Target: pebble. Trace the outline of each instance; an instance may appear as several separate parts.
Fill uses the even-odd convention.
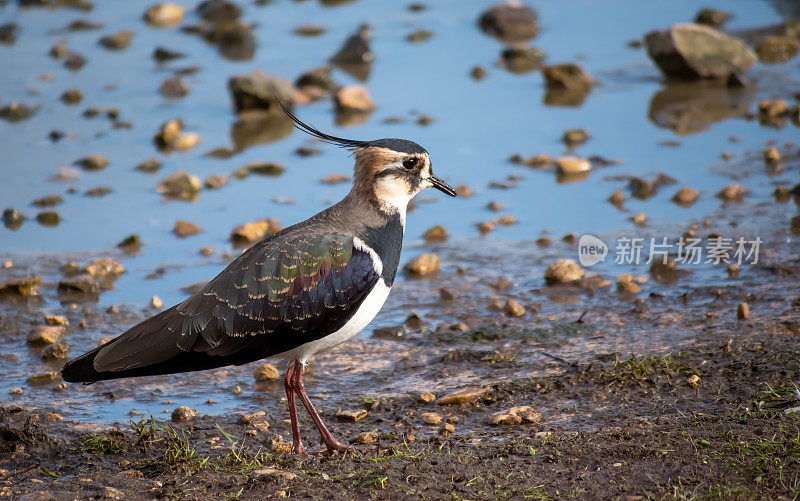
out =
[[[305,24],[296,28],[294,31],[295,34],[301,36],[306,36],[311,37],[318,36],[324,33],[327,30],[324,26],[312,24]]]
[[[373,431],[363,432],[356,435],[350,440],[350,443],[355,444],[369,444],[376,443],[379,437],[378,433]]]
[[[161,309],[163,306],[163,301],[158,297],[160,296],[153,295],[150,302],[150,306],[155,309]]]
[[[87,274],[83,274],[72,278],[62,280],[58,282],[58,289],[60,292],[71,293],[76,293],[92,295],[98,294],[100,290],[100,286],[94,278]]]
[[[583,277],[584,273],[583,269],[574,261],[570,259],[562,259],[551,265],[545,270],[545,279],[548,284],[563,283],[569,283],[574,282]]]
[[[246,223],[236,227],[232,230],[230,238],[234,244],[244,244],[257,242],[266,236],[273,234],[280,230],[280,227],[274,218],[260,220]]]
[[[54,226],[58,225],[61,220],[60,215],[55,211],[44,211],[37,214],[36,218],[39,223],[44,226]]]
[[[556,159],[555,163],[558,173],[564,175],[575,175],[588,173],[591,169],[591,163],[586,159],[574,157],[561,157]]]
[[[201,142],[201,138],[199,134],[195,132],[189,133],[184,133],[178,136],[172,144],[172,146],[175,150],[182,151],[188,151],[192,149]]]
[[[540,49],[528,46],[524,44],[514,44],[502,50],[500,59],[496,64],[507,69],[511,72],[517,74],[523,74],[534,70],[540,68],[546,55]]]
[[[198,177],[189,173],[184,170],[180,170],[171,174],[159,181],[156,187],[157,192],[169,198],[173,198],[183,200],[191,200],[197,197],[201,189],[201,183]]]
[[[85,65],[87,61],[85,57],[78,53],[71,53],[64,59],[64,66],[69,70],[74,72],[79,70]]]
[[[80,103],[83,99],[83,93],[78,89],[71,89],[64,91],[60,97],[61,101],[68,105],[72,105]]]
[[[723,11],[711,8],[702,8],[695,17],[695,22],[699,24],[704,24],[719,29],[730,19],[730,14]]]
[[[429,403],[434,402],[436,398],[434,394],[430,392],[422,392],[417,398],[417,400],[421,403]]]
[[[698,387],[700,384],[700,378],[698,375],[694,374],[687,377],[686,382],[687,385],[693,387]]]
[[[173,145],[183,130],[183,121],[180,119],[171,119],[161,125],[158,131],[154,137],[154,141],[159,148],[165,150],[173,147]]]
[[[15,23],[7,23],[0,26],[0,43],[9,45],[13,45],[15,42],[18,29],[18,25]]]
[[[697,200],[700,194],[695,190],[689,187],[683,187],[675,193],[672,198],[672,201],[681,206],[687,207],[693,205]]]
[[[408,272],[416,276],[422,277],[432,275],[436,273],[440,270],[440,262],[439,257],[435,254],[423,254],[418,256],[407,263],[404,268]]]
[[[119,248],[129,253],[138,252],[142,244],[140,236],[137,234],[131,234],[115,245]]]
[[[33,201],[33,205],[40,207],[49,207],[57,205],[63,202],[63,198],[60,195],[54,194],[39,198]]]
[[[637,283],[633,281],[632,277],[628,274],[624,274],[619,277],[617,284],[617,291],[624,294],[631,294],[635,295],[641,293],[641,287]]]
[[[159,91],[162,96],[170,98],[181,98],[187,96],[190,90],[187,83],[179,76],[175,76],[163,80],[159,87]]]
[[[442,416],[437,413],[433,412],[420,413],[420,417],[425,424],[432,425],[436,425],[440,424],[443,420]]]
[[[338,112],[345,112],[366,113],[374,110],[376,106],[365,87],[360,85],[353,85],[341,88],[335,93],[334,98],[335,104]]]
[[[171,2],[166,2],[152,6],[145,11],[144,18],[149,24],[159,27],[171,27],[177,25],[182,19],[184,15],[184,10],[181,6]]]
[[[155,173],[160,169],[162,165],[161,161],[155,158],[151,158],[144,161],[137,165],[136,169],[146,173]]]
[[[234,176],[240,178],[250,173],[266,176],[279,176],[286,170],[281,164],[274,162],[253,162],[248,164],[234,173]]]
[[[79,166],[84,169],[90,171],[94,171],[101,170],[108,166],[109,162],[106,157],[102,155],[97,154],[86,157],[81,158],[75,161],[74,164]]]
[[[593,84],[593,80],[589,76],[579,65],[572,63],[563,64],[545,67],[543,72],[548,89],[554,89],[578,91],[586,92],[590,90]]]
[[[518,425],[524,423],[542,423],[542,414],[534,411],[530,406],[519,406],[496,412],[489,417],[489,424],[494,425]]]
[[[332,174],[323,177],[320,180],[321,183],[330,185],[344,183],[350,181],[350,177],[346,175],[342,174]]]
[[[154,50],[151,56],[159,62],[163,62],[171,60],[185,57],[184,53],[179,52],[166,48],[158,46]]]
[[[226,185],[228,181],[225,177],[218,174],[211,174],[206,178],[204,182],[204,186],[209,189],[218,189]]]
[[[495,225],[493,222],[487,221],[486,222],[482,222],[477,224],[477,228],[480,233],[483,234],[487,234],[494,230],[495,229]]]
[[[15,387],[10,390],[10,394],[13,395],[21,395],[24,393],[23,389],[19,387]]]
[[[622,190],[618,189],[617,188],[607,200],[614,206],[619,207],[623,205],[625,201],[625,196]]]
[[[69,347],[65,345],[57,343],[53,343],[45,347],[42,351],[40,355],[42,359],[48,360],[57,359],[62,359],[66,358],[69,350]]]
[[[423,233],[423,238],[428,242],[442,242],[447,240],[448,234],[444,227],[437,225],[430,228]]]
[[[793,37],[785,36],[767,36],[756,45],[756,52],[760,61],[765,63],[776,64],[784,63],[797,56],[800,46],[800,41]]]
[[[458,196],[464,198],[468,198],[474,195],[474,190],[467,186],[468,185],[460,184],[455,189],[456,192]]]
[[[539,237],[541,238],[537,238],[535,242],[536,242],[537,246],[544,248],[549,247],[551,244],[551,239],[547,237]]]
[[[111,187],[107,186],[98,186],[91,188],[85,192],[85,195],[91,197],[101,197],[107,195],[113,191]]]
[[[205,246],[198,250],[200,255],[204,257],[208,257],[214,254],[214,248],[209,246]]]
[[[112,279],[117,277],[125,272],[125,268],[117,259],[109,258],[99,258],[94,260],[93,260],[83,268],[83,272],[95,278]]]
[[[263,468],[261,469],[253,470],[250,474],[251,477],[255,479],[262,479],[266,478],[288,480],[293,480],[296,478],[296,474],[288,471],[271,468]]]
[[[750,314],[750,311],[748,303],[744,302],[738,304],[737,311],[737,318],[740,319],[745,319],[749,318]]]
[[[406,40],[413,43],[423,42],[429,39],[433,36],[433,32],[429,30],[425,29],[419,29],[414,31],[406,36]]]
[[[12,208],[6,208],[3,212],[3,221],[5,226],[11,230],[15,230],[19,228],[22,224],[26,218],[18,209]]]
[[[444,423],[441,427],[439,431],[439,433],[444,435],[447,434],[451,434],[455,432],[455,428],[453,424],[449,423]]]
[[[321,154],[322,150],[318,148],[310,147],[299,147],[295,150],[295,154],[301,157],[306,157],[315,156]]]
[[[513,317],[517,317],[525,315],[525,308],[516,301],[511,299],[509,299],[504,306],[504,310],[507,315]]]
[[[584,128],[570,128],[565,131],[562,137],[562,141],[568,146],[573,147],[584,143],[591,137]]]
[[[57,315],[45,315],[45,321],[48,325],[53,326],[69,326],[69,321],[65,316]]]
[[[768,163],[773,163],[777,162],[781,159],[781,155],[775,147],[767,147],[763,152],[763,156],[764,160]]]
[[[103,487],[101,494],[101,498],[104,499],[116,500],[120,500],[124,499],[125,495],[121,490],[115,488],[110,486]]]
[[[363,409],[354,410],[340,411],[337,415],[338,418],[345,421],[356,422],[365,418],[368,414],[367,410]]]
[[[726,270],[729,278],[738,278],[740,270],[740,265],[736,263],[733,263],[729,264]]]
[[[647,218],[645,214],[641,212],[635,214],[631,219],[635,225],[640,226],[645,226],[647,222]]]
[[[741,201],[744,196],[748,193],[748,190],[741,186],[737,184],[732,184],[727,186],[721,190],[716,194],[717,197],[728,203]]]
[[[50,372],[41,373],[33,375],[27,378],[27,383],[32,386],[39,386],[48,384],[54,382],[58,381],[60,378],[60,373],[55,371],[48,371]]]
[[[199,226],[193,223],[187,221],[181,220],[177,220],[174,225],[173,231],[176,236],[183,238],[194,235],[199,234],[202,230]]]
[[[48,325],[44,326],[35,326],[32,331],[27,335],[27,344],[38,346],[52,344],[57,342],[64,332],[64,327],[60,325]]]
[[[470,75],[474,80],[479,81],[483,79],[487,76],[487,71],[483,67],[478,65],[473,67],[470,72]]]
[[[344,67],[349,72],[361,80],[365,80],[370,69],[362,67],[360,72],[353,68],[346,68],[348,66],[366,66],[374,59],[374,55],[371,51],[369,45],[371,34],[369,26],[363,23],[355,33],[350,36],[343,44],[341,48],[330,59],[331,62]],[[366,69],[366,75],[363,73]]]
[[[105,35],[98,41],[103,47],[114,50],[121,50],[129,47],[134,35],[134,32],[130,30],[125,30],[109,35]]]
[[[259,69],[247,74],[232,76],[228,81],[228,89],[232,96],[235,110],[240,113],[246,110],[252,110],[281,111],[276,98],[289,108],[293,107],[295,103],[295,92],[291,83],[283,79],[268,76]]]
[[[539,30],[537,13],[530,7],[519,0],[509,0],[495,5],[486,11],[482,13],[478,21],[479,26],[484,33],[506,42],[526,40],[535,37]]]
[[[264,364],[255,369],[254,373],[254,377],[256,381],[267,381],[274,380],[280,378],[280,374],[276,367],[270,364]]]
[[[760,119],[771,119],[783,117],[789,113],[789,107],[786,101],[782,99],[764,99],[759,102],[758,107]]]
[[[177,422],[193,420],[199,416],[199,412],[196,410],[187,406],[179,406],[174,409],[171,415],[172,421]]]
[[[448,394],[440,398],[437,403],[440,405],[458,405],[472,403],[478,401],[489,392],[489,388],[485,387],[481,388],[477,387],[472,387],[470,388],[462,389]]]

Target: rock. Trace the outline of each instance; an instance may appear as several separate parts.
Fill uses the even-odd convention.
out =
[[[758,107],[760,124],[769,125],[773,124],[779,126],[783,125],[782,124],[781,120],[790,114],[790,109],[786,101],[782,99],[764,99],[759,102]]]
[[[124,266],[116,259],[110,258],[101,258],[91,261],[82,271],[94,278],[109,279],[113,279],[117,278],[126,271]]]
[[[800,48],[800,41],[796,38],[785,36],[766,36],[756,47],[756,52],[760,61],[765,63],[776,64],[784,63],[796,57]]]
[[[726,270],[729,278],[738,278],[740,270],[740,265],[736,263],[733,263],[729,264]]]
[[[510,0],[495,5],[483,13],[478,20],[478,25],[484,33],[504,41],[518,41],[533,38],[539,33],[538,18],[535,11],[519,0]]]
[[[19,122],[27,119],[37,112],[39,110],[39,106],[31,106],[15,101],[7,105],[0,107],[0,118],[1,118],[9,122]]]
[[[562,259],[551,265],[545,270],[545,279],[548,284],[567,283],[575,282],[583,277],[584,272],[580,266],[574,261],[570,259]]]
[[[83,95],[80,89],[70,89],[61,94],[60,100],[66,104],[71,105],[80,103],[83,99]]]
[[[192,149],[201,142],[201,138],[199,134],[194,132],[192,133],[185,133],[178,136],[172,144],[172,146],[175,150],[182,151],[188,151]]]
[[[417,397],[417,401],[421,402],[422,403],[430,403],[434,401],[435,401],[435,396],[433,393],[429,392],[423,392]]]
[[[346,175],[340,174],[332,174],[319,179],[324,184],[338,184],[348,182],[350,181],[350,177]]]
[[[166,197],[183,200],[193,200],[197,197],[201,189],[200,179],[186,171],[182,170],[169,175],[161,180],[156,187],[156,191]]]
[[[588,140],[590,136],[585,129],[581,128],[570,128],[565,131],[562,137],[562,141],[568,146],[571,147],[582,144]]]
[[[240,7],[231,1],[225,0],[203,0],[196,8],[197,14],[203,19],[212,23],[228,22],[237,20],[240,16],[242,12]]]
[[[709,27],[720,29],[730,18],[730,14],[723,11],[711,8],[705,8],[698,12],[695,18],[695,23],[706,25],[711,26]]]
[[[76,293],[94,295],[98,294],[100,290],[100,285],[93,277],[87,274],[83,274],[70,278],[59,281],[58,286],[58,291],[65,293]]]
[[[402,325],[395,325],[397,326],[382,327],[374,329],[372,333],[372,337],[378,339],[384,339],[395,340],[402,339],[405,334],[406,334],[405,329]]]
[[[495,229],[495,225],[492,221],[488,221],[486,222],[481,222],[477,224],[477,228],[479,232],[483,235],[487,234],[494,230]]]
[[[273,234],[280,230],[277,220],[270,218],[251,222],[238,226],[232,230],[230,238],[234,244],[245,244],[257,242],[264,238],[265,236]]]
[[[659,67],[666,77],[686,80],[709,79],[726,79],[730,76],[750,69],[756,61],[756,55],[741,41],[705,25],[688,23],[684,24],[676,24],[667,30],[655,31],[646,35],[645,42],[649,56]]]
[[[745,319],[749,318],[750,314],[749,306],[747,302],[743,302],[738,304],[737,311],[737,318],[740,319]]]
[[[102,197],[109,194],[113,191],[111,187],[107,186],[98,186],[91,188],[85,192],[85,195],[91,197]]]
[[[666,263],[663,257],[658,258],[653,260],[650,266],[649,271],[652,277],[657,281],[668,282],[672,280],[676,277],[677,265],[676,261],[670,257],[666,257]]]
[[[176,76],[163,80],[159,88],[160,93],[165,97],[172,98],[181,98],[187,95],[190,89],[184,80],[180,76]]]
[[[357,409],[359,410],[339,411],[337,415],[338,418],[345,421],[356,422],[368,416],[367,410],[363,409]]]
[[[171,419],[175,422],[187,421],[195,419],[199,416],[199,412],[196,410],[187,406],[179,406],[174,409],[171,415]]]
[[[121,500],[125,498],[125,494],[120,490],[110,486],[103,487],[101,494],[101,498],[104,499],[117,500]]]
[[[254,470],[250,474],[252,478],[259,479],[266,479],[264,478],[287,480],[293,480],[296,478],[296,474],[288,471],[280,470],[272,468],[264,468],[260,469]]]
[[[586,159],[575,157],[561,157],[556,159],[555,163],[558,173],[565,176],[579,175],[588,173],[591,169],[591,163]]]
[[[778,150],[774,147],[767,147],[763,152],[763,157],[766,163],[775,163],[781,160],[781,156]]]
[[[280,373],[273,365],[269,364],[263,364],[257,368],[254,372],[254,377],[256,381],[267,381],[274,380],[280,378]]]
[[[69,321],[65,316],[57,315],[46,315],[45,320],[46,324],[50,326],[69,326]]]
[[[444,419],[438,413],[432,412],[420,413],[420,417],[425,424],[432,425],[437,425],[441,423]]]
[[[550,246],[551,244],[551,239],[547,237],[541,237],[536,240],[536,244],[540,247],[545,248]]]
[[[48,384],[54,382],[59,381],[61,377],[59,372],[51,371],[49,372],[41,373],[33,375],[27,378],[27,383],[32,386],[40,386]]]
[[[700,377],[695,374],[691,374],[686,380],[686,384],[689,386],[694,387],[698,387],[700,384]]]
[[[55,194],[52,194],[47,196],[37,199],[32,202],[34,206],[35,205],[39,207],[51,207],[59,204],[63,202],[63,198],[59,195]]]
[[[334,100],[336,105],[337,113],[369,113],[377,107],[370,97],[366,88],[359,85],[353,85],[341,88],[335,93]]]
[[[683,187],[675,193],[672,198],[672,201],[678,205],[685,207],[688,207],[694,204],[697,200],[699,196],[697,191],[689,187]]]
[[[549,66],[544,68],[544,75],[547,87],[559,89],[586,91],[590,90],[593,83],[592,79],[585,72],[578,64],[571,63]]]
[[[304,24],[294,29],[294,34],[301,36],[313,37],[318,36],[325,33],[326,29],[323,25],[310,24]]]
[[[60,215],[55,211],[44,211],[37,214],[36,218],[39,223],[44,226],[55,226],[60,223],[61,219]]]
[[[323,66],[315,68],[301,75],[295,82],[295,86],[307,96],[309,100],[314,101],[331,93],[335,87],[332,77],[332,71],[330,67]]]
[[[134,32],[130,30],[125,30],[114,34],[103,36],[99,41],[100,44],[106,48],[114,50],[121,50],[127,48],[130,44],[134,35]]]
[[[523,423],[541,423],[542,419],[541,413],[535,412],[533,410],[530,406],[517,406],[519,407],[514,407],[494,413],[489,418],[489,424],[494,425],[518,425]]]
[[[81,158],[77,160],[73,163],[88,171],[94,171],[101,170],[108,166],[109,162],[105,156],[98,154],[85,157]]]
[[[85,65],[87,61],[85,57],[78,53],[70,53],[64,61],[64,66],[69,70],[74,72],[79,70]]]
[[[423,233],[423,238],[428,242],[442,242],[447,240],[448,234],[444,227],[437,225],[430,228]]]
[[[136,169],[146,173],[155,173],[161,168],[162,164],[158,159],[154,158],[149,159],[144,161],[137,165]]]
[[[18,29],[18,25],[15,23],[7,23],[0,26],[0,44],[13,45],[15,42]]]
[[[791,230],[793,234],[800,234],[800,216],[795,216],[791,218],[790,223],[790,230]]]
[[[453,424],[449,423],[444,423],[441,427],[439,431],[440,434],[445,435],[450,434],[455,432],[455,428]]]
[[[625,196],[622,190],[618,189],[617,188],[607,200],[614,206],[619,207],[623,205],[625,201]]]
[[[199,251],[199,254],[204,257],[206,257],[210,256],[214,254],[214,250],[213,247],[208,246],[204,246],[206,247],[202,247]]]
[[[11,389],[9,393],[12,395],[22,395],[24,392],[22,388],[18,387],[15,387]]]
[[[363,432],[356,435],[350,440],[350,444],[369,444],[376,443],[379,438],[379,433],[372,431],[367,432]]]
[[[152,56],[155,59],[159,62],[164,62],[185,57],[185,54],[183,53],[159,46],[153,51]]]
[[[504,67],[511,72],[517,74],[522,74],[532,71],[541,67],[546,55],[539,49],[522,44],[513,44],[502,51],[500,59],[496,65]]]
[[[228,80],[228,88],[234,102],[234,107],[237,112],[256,109],[273,111],[282,113],[280,107],[277,103],[276,98],[289,108],[295,104],[294,95],[294,90],[290,82],[274,77],[269,77],[260,70],[256,70],[249,74],[234,76]]]
[[[56,343],[64,332],[64,327],[59,325],[54,326],[48,325],[43,326],[35,326],[31,332],[27,335],[27,343],[36,346],[41,346]]]
[[[647,223],[647,219],[646,215],[642,212],[639,212],[634,215],[631,219],[631,220],[635,225],[640,226],[645,226]]]
[[[739,202],[743,199],[744,195],[748,193],[747,189],[739,185],[734,183],[725,187],[716,194],[717,197],[721,199],[726,203]]]
[[[66,358],[70,347],[57,343],[52,343],[45,347],[42,351],[40,355],[42,359],[47,360],[63,359]]]
[[[144,18],[149,24],[159,27],[170,27],[178,24],[182,19],[184,15],[184,9],[180,6],[171,2],[166,2],[152,6],[145,11]]]
[[[209,189],[218,189],[226,185],[228,181],[226,177],[216,174],[211,174],[206,178],[204,182],[204,186]]]
[[[487,71],[483,67],[478,65],[478,66],[473,67],[470,72],[470,75],[474,80],[479,81],[483,79],[487,76]]]
[[[347,39],[337,53],[330,58],[331,62],[339,66],[360,65],[368,65],[374,59],[374,55],[371,51],[369,45],[371,33],[368,25],[361,25],[357,31]]]
[[[433,36],[433,32],[429,30],[425,29],[419,29],[414,31],[406,36],[406,40],[412,43],[417,43],[425,41],[429,39]]]
[[[142,244],[141,239],[138,234],[132,234],[125,238],[116,245],[119,248],[129,253],[134,253],[139,251]]]
[[[503,310],[508,316],[515,317],[521,316],[525,315],[525,308],[516,301],[509,299],[505,304]]]
[[[234,174],[235,177],[242,178],[251,173],[266,176],[280,176],[285,170],[281,164],[274,162],[252,162],[242,168],[237,170]]]
[[[202,230],[200,227],[193,223],[186,221],[181,220],[177,220],[174,225],[173,232],[179,237],[183,238],[189,236],[195,235],[201,232]]]
[[[295,150],[295,154],[301,157],[306,157],[315,156],[320,154],[323,152],[319,148],[309,147],[299,147]]]
[[[12,208],[6,208],[3,213],[3,218],[4,226],[9,229],[14,230],[18,229],[22,224],[26,218],[19,210]]]
[[[477,401],[484,397],[489,391],[488,387],[479,388],[475,387],[455,391],[440,398],[437,403],[440,405],[458,405],[472,403]]]
[[[407,263],[404,268],[408,272],[413,275],[420,277],[433,275],[439,271],[440,267],[440,261],[438,256],[434,254],[423,254],[418,256]]]
[[[628,274],[624,274],[619,277],[617,283],[617,291],[622,294],[630,294],[635,295],[640,293],[641,289],[639,285],[633,281],[632,277]]]
[[[455,189],[458,197],[468,198],[474,195],[474,190],[468,186],[464,184],[459,184]]]

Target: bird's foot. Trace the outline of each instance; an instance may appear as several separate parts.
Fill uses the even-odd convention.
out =
[[[327,448],[313,451],[309,451],[308,453],[314,455],[332,455],[339,452],[343,452],[348,450],[352,450],[353,448],[334,440],[332,442],[326,443],[326,447]]]
[[[302,443],[303,442],[297,441],[299,442],[294,443],[292,448],[293,454],[298,455],[304,454],[306,451]]]

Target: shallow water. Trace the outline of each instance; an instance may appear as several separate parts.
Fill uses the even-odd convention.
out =
[[[531,241],[545,233],[556,240],[568,232],[596,234],[608,242],[619,236],[678,236],[687,225],[722,210],[713,194],[734,179],[751,190],[743,218],[780,183],[797,183],[796,168],[769,179],[757,154],[768,140],[781,144],[796,139],[796,127],[770,128],[741,116],[765,96],[791,99],[800,78],[797,58],[782,65],[757,64],[748,76],[759,82],[754,90],[728,97],[738,103],[739,115],[713,123],[700,123],[685,136],[652,121],[675,94],[643,51],[626,45],[651,30],[691,20],[699,7],[696,2],[577,1],[568,8],[557,2],[534,2],[543,29],[530,44],[545,51],[547,63],[578,61],[599,83],[579,107],[546,106],[544,80],[538,71],[517,76],[493,65],[504,45],[480,32],[474,23],[487,2],[455,0],[430,3],[422,13],[408,12],[405,4],[362,0],[331,7],[315,2],[274,1],[265,5],[243,4],[243,21],[258,23],[256,56],[246,61],[228,61],[201,38],[173,29],[150,28],[141,19],[143,3],[98,1],[93,11],[22,9],[12,2],[0,7],[0,21],[20,24],[17,44],[0,47],[0,105],[15,100],[42,106],[32,118],[18,123],[0,122],[3,153],[0,206],[20,208],[29,218],[17,231],[0,230],[0,257],[16,262],[13,270],[0,270],[3,279],[24,270],[57,282],[57,266],[72,259],[84,262],[103,253],[119,257],[128,271],[95,304],[80,305],[76,315],[123,304],[121,318],[104,318],[68,335],[72,356],[92,347],[101,336],[114,335],[150,312],[146,306],[154,293],[168,306],[186,297],[180,288],[213,277],[234,253],[227,238],[234,225],[264,217],[276,217],[284,226],[302,220],[344,196],[348,187],[317,182],[325,175],[351,172],[351,159],[335,147],[323,146],[321,155],[300,159],[292,151],[311,142],[298,131],[276,142],[248,147],[225,161],[203,155],[214,148],[232,146],[231,128],[236,119],[226,87],[228,77],[258,69],[289,80],[325,62],[362,21],[371,24],[375,59],[366,84],[378,108],[363,125],[337,127],[329,99],[295,109],[300,118],[338,136],[358,138],[401,137],[416,140],[430,151],[436,173],[454,185],[465,183],[476,191],[471,198],[450,200],[434,192],[422,194],[408,220],[403,262],[429,248],[442,254],[443,277],[433,282],[403,279],[372,327],[397,325],[414,309],[433,322],[455,322],[466,315],[487,316],[484,302],[491,290],[467,293],[454,309],[437,307],[439,280],[452,288],[462,288],[455,268],[465,266],[472,281],[509,274],[518,279],[514,294],[524,298],[531,288],[542,287],[543,268],[558,257],[575,258],[575,249],[564,244],[540,251]],[[103,422],[126,419],[131,409],[159,414],[181,403],[212,413],[258,406],[283,394],[277,382],[255,390],[250,367],[198,374],[72,387],[55,397],[67,416]],[[417,357],[420,349],[369,338],[369,328],[352,348],[321,357],[320,374],[340,374],[333,382],[313,376],[315,392],[331,391],[333,406],[342,404],[349,387],[375,381],[375,392],[394,394],[413,387],[450,388],[482,379],[485,373],[437,378],[419,367],[400,367],[387,355]],[[583,127],[593,136],[574,153],[621,159],[623,164],[596,168],[586,180],[562,185],[553,173],[509,164],[511,154],[559,156],[567,152],[559,137],[568,127]],[[153,188],[167,174],[184,168],[202,179],[213,173],[226,175],[254,160],[281,162],[287,169],[280,177],[249,176],[217,190],[203,190],[196,202],[164,201]],[[19,334],[0,353],[17,356],[0,382],[2,400],[14,386],[25,387],[25,394],[14,401],[33,403],[53,400],[50,388],[26,388],[23,378],[47,368]],[[758,1],[706,2],[735,15],[726,27],[730,32],[788,21],[787,3]],[[163,155],[156,150],[151,138],[164,121],[178,117],[204,140],[192,152]],[[628,182],[618,176],[653,177],[660,171],[678,180],[647,201],[630,199],[621,212],[605,199]],[[60,166],[96,152],[107,156],[111,164],[101,172],[78,172],[77,180],[65,184],[47,181]],[[161,98],[157,86],[176,69],[197,64],[202,69],[186,78],[191,93],[183,99]],[[66,201],[56,208],[64,220],[55,228],[37,225],[32,200],[52,193],[61,194]],[[57,40],[89,59],[82,71],[70,72],[46,54]],[[129,49],[113,52],[97,46],[99,36],[125,29],[137,32]],[[82,113],[88,106],[116,106],[131,129],[113,129],[106,117],[84,118]],[[696,267],[684,287],[722,282],[725,273],[717,267]],[[519,222],[480,237],[475,224],[506,214],[513,214]],[[641,341],[633,350],[654,349],[686,341],[675,331]],[[132,232],[142,236],[143,253],[122,257],[113,246]],[[420,235],[433,224],[442,224],[452,237],[446,245],[425,245]],[[674,205],[669,198],[683,185],[700,191],[700,200],[689,209]],[[180,240],[171,233],[176,219],[190,220],[204,228],[200,235]],[[80,16],[107,24],[101,31],[67,32],[61,28]],[[159,66],[150,56],[157,45],[185,52],[188,56]],[[647,268],[603,264],[593,270],[612,280],[622,272],[645,273]],[[316,38],[300,38],[291,32],[304,22],[325,25],[329,31]],[[584,306],[550,301],[547,314],[569,318]],[[85,93],[83,103],[69,107],[57,99],[64,90],[77,87]],[[144,174],[133,167],[153,156],[165,164],[157,174]],[[43,311],[62,312],[63,308],[52,289],[45,289]],[[404,37],[420,27],[435,32],[430,40],[412,45]],[[790,203],[765,219],[782,225],[796,210]],[[115,191],[103,198],[84,197],[85,190],[106,184]],[[531,352],[528,367],[533,372],[548,370],[546,359]],[[762,226],[742,223],[736,235],[754,239]],[[635,228],[628,218],[640,211],[648,215],[649,229]],[[593,350],[590,343],[575,343],[568,354],[577,359]],[[489,187],[511,175],[523,176],[511,190]],[[477,63],[488,69],[489,77],[476,83],[468,74]],[[64,130],[69,136],[54,144],[46,138],[51,129]],[[790,254],[796,247],[788,237],[772,252]],[[188,9],[183,24],[197,22],[192,2],[178,2]],[[334,80],[340,84],[357,83],[350,75],[334,69]],[[484,208],[493,199],[507,206],[498,216]],[[218,251],[213,257],[200,257],[197,249],[208,244]],[[435,118],[429,126],[415,125],[419,113]],[[603,348],[609,351],[628,346],[624,337]],[[570,332],[554,331],[559,342],[572,343]],[[144,278],[161,266],[167,270],[161,279]],[[430,348],[430,357],[448,351],[447,345]],[[385,124],[384,118],[403,116],[405,123]],[[730,164],[718,159],[723,151],[734,155]],[[278,195],[295,201],[292,205],[273,202]],[[4,306],[6,318],[20,307]],[[243,388],[240,396],[230,394],[235,385]],[[395,369],[402,379],[386,377]],[[39,305],[26,318],[38,317]],[[674,293],[670,285],[659,292]]]

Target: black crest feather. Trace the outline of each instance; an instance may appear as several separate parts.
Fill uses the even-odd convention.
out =
[[[325,142],[346,148],[361,148],[370,146],[370,141],[363,141],[347,139],[334,136],[322,132],[314,127],[303,122],[290,111],[287,108],[281,101],[276,98],[276,100],[283,110],[284,113],[293,121],[296,128]]]

